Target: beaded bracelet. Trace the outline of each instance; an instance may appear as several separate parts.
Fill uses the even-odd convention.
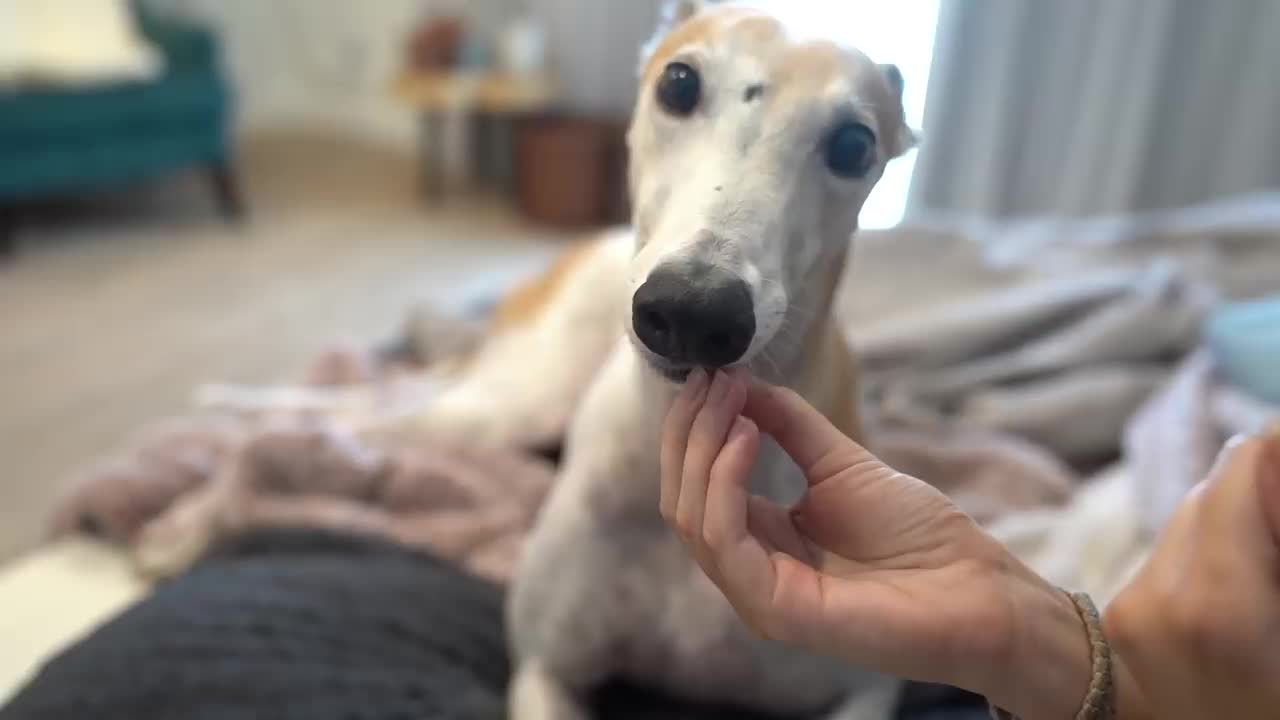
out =
[[[1114,716],[1114,687],[1113,682],[1111,648],[1103,633],[1100,615],[1092,599],[1086,593],[1068,593],[1086,629],[1091,649],[1091,681],[1081,707],[1075,716],[1075,720],[1111,720]],[[993,705],[990,709],[993,720],[1017,720],[1015,716]]]

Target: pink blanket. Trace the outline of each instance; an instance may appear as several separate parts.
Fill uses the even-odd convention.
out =
[[[130,548],[141,572],[157,576],[180,572],[220,537],[252,527],[298,525],[373,534],[432,552],[497,582],[509,579],[522,542],[553,479],[553,465],[540,457],[517,449],[480,452],[422,437],[387,439],[376,447],[359,439],[358,429],[423,402],[400,368],[379,363],[372,354],[341,349],[318,358],[303,384],[292,388],[223,390],[220,410],[206,410],[155,424],[119,453],[93,464],[78,478],[52,518],[55,534],[89,529]],[[896,467],[935,483],[983,522],[1008,512],[1059,504],[1067,500],[1076,478],[1063,464],[1030,443],[997,433],[939,428],[879,432],[873,438],[877,452]],[[430,332],[454,342],[458,336],[445,324],[436,323]],[[423,337],[412,337],[400,347],[415,346],[409,354],[423,357]]]
[[[432,442],[429,437],[379,448],[358,440],[350,425],[318,411],[293,407],[229,412],[205,411],[158,422],[140,432],[128,447],[89,466],[76,480],[50,519],[54,535],[87,530],[132,548],[142,571],[158,574],[179,571],[220,536],[259,526],[310,526],[373,534],[432,551],[484,577],[502,581],[509,576],[520,545],[554,476],[549,461],[520,451],[483,452]],[[394,404],[401,385],[368,355],[336,350],[317,359],[303,387],[338,386],[365,390],[374,412]]]

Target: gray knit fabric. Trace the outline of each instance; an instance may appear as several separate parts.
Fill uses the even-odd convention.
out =
[[[190,572],[171,581],[55,658],[0,712],[2,720],[503,720],[509,668],[503,630],[501,589],[434,559],[384,542],[309,530],[270,530],[245,535],[217,549]],[[733,709],[690,706],[641,689],[614,686],[599,693],[596,716],[604,720],[747,720],[759,717]],[[949,706],[948,718],[968,718],[977,705],[951,696],[907,704],[902,718],[945,717],[928,713]]]

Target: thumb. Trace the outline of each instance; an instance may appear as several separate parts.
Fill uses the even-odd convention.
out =
[[[839,429],[803,397],[791,389],[753,381],[749,388],[742,414],[753,420],[762,433],[769,434],[803,471],[811,486],[855,468],[859,478],[876,478],[897,473]]]
[[[787,388],[765,384],[757,381],[749,389],[743,415],[755,422],[760,431],[772,437],[802,470],[811,485],[819,483],[833,475],[854,467],[859,467],[869,472],[879,471],[893,472],[868,451],[839,430],[821,413],[796,392]]]
[[[1277,439],[1273,433],[1246,437],[1240,436],[1228,441],[1205,479],[1193,489],[1189,500],[1199,508],[1195,513],[1197,527],[1204,537],[1213,539],[1215,546],[1224,548],[1224,552],[1233,553],[1242,548],[1255,548],[1271,558],[1280,557],[1280,484]]]

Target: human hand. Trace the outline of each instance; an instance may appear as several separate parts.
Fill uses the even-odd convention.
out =
[[[1105,611],[1104,626],[1111,643],[1141,689],[1153,717],[1174,719],[1219,717],[1246,720],[1280,718],[1280,437],[1236,441],[1224,448],[1208,478],[1185,498],[1161,535],[1151,557]]]
[[[1025,608],[1049,608],[1063,631],[1077,661],[1048,674],[1063,687],[1061,708],[1073,714],[1088,682],[1088,645],[1070,600],[1029,571],[933,486],[891,469],[846,436],[792,391],[755,383],[736,371],[692,374],[671,409],[663,430],[661,509],[699,563],[749,625],[764,636],[837,657],[869,669],[923,681],[943,682],[981,692],[1009,682],[1009,664],[1018,658],[1014,641],[1022,642],[1017,617]],[[808,491],[796,505],[787,508],[750,494],[745,484],[758,450],[761,431],[773,437],[806,474]]]

